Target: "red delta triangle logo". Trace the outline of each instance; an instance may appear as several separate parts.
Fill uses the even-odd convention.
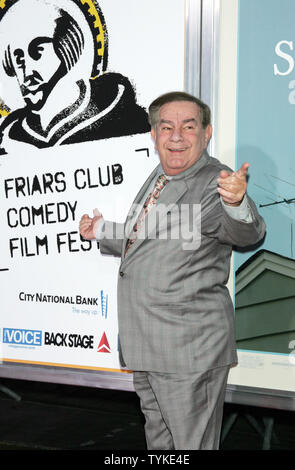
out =
[[[110,353],[111,351],[107,338],[105,332],[104,332],[101,339],[99,344],[98,347],[97,352],[106,353]]]

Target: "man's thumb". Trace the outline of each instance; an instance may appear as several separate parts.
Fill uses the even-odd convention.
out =
[[[102,215],[96,207],[93,211],[93,215],[96,216],[100,217]]]

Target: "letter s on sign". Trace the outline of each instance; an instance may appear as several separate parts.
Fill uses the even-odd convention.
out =
[[[278,42],[276,46],[275,47],[275,51],[277,55],[287,61],[289,65],[288,69],[284,72],[279,71],[277,64],[274,64],[274,75],[279,75],[283,76],[288,75],[293,71],[294,65],[294,60],[292,56],[291,55],[284,52],[280,49],[282,44],[287,44],[292,52],[293,50],[293,41],[289,41],[283,40],[279,42]]]

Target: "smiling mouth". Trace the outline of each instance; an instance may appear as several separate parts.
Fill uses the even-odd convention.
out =
[[[176,154],[182,153],[188,149],[184,148],[180,148],[174,149],[175,148],[170,148],[168,149],[171,153]]]

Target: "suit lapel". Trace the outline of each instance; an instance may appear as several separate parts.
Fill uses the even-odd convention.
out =
[[[158,221],[166,220],[167,213],[168,213],[172,206],[176,204],[180,198],[184,195],[188,188],[188,187],[184,179],[176,182],[172,180],[167,185],[163,191],[160,195],[156,205],[157,217],[155,217],[154,209],[146,216],[145,223],[148,228],[148,233],[151,234],[155,233],[156,226]],[[138,249],[145,240],[145,238],[138,238],[135,242],[130,248],[126,256],[123,261],[127,260],[134,255]],[[143,195],[149,185],[145,185],[145,191],[139,193],[135,200],[135,203],[141,201],[140,197],[140,193]],[[127,237],[126,237],[124,241],[123,246],[124,246],[122,255],[124,258],[124,253]],[[150,178],[148,184],[150,184],[151,180]]]
[[[143,202],[143,199],[148,188],[151,184],[151,183],[155,178],[158,171],[159,165],[153,170],[153,171],[147,179],[139,191],[134,200],[131,206],[127,215],[126,221],[124,229],[124,241],[122,245],[122,258],[124,257],[124,253],[127,240],[130,233],[132,229],[132,227],[128,227],[128,222],[133,220],[134,214],[137,208],[137,205]]]
[[[208,162],[209,156],[206,150],[205,150],[199,160],[193,165],[183,172],[173,178],[167,185],[157,201],[157,206],[158,220],[162,220],[166,216],[172,205],[176,204],[181,197],[189,190],[189,186],[187,179],[197,174]],[[134,201],[133,206],[143,202],[142,200],[151,182],[156,176],[159,167],[158,165],[148,178],[138,193]],[[125,258],[124,259],[124,254],[126,243],[128,236],[125,231],[125,238],[122,247],[122,263],[131,258],[144,241],[144,238],[139,238],[130,248]],[[156,223],[157,219],[151,213],[147,215],[147,222],[150,234],[156,227]],[[128,218],[130,218],[134,213],[134,207],[129,211]]]

